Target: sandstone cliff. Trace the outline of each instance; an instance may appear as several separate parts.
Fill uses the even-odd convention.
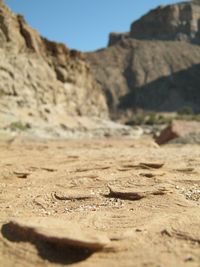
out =
[[[134,111],[139,108],[146,110],[161,111],[175,111],[185,106],[191,106],[195,111],[200,112],[200,47],[198,44],[200,33],[199,21],[200,19],[200,6],[190,3],[181,3],[179,4],[160,7],[152,11],[131,25],[130,33],[110,34],[109,47],[92,53],[88,53],[87,57],[97,81],[106,95],[111,114],[114,116],[120,116],[121,112],[128,110]]]
[[[52,42],[43,38],[34,30],[28,26],[22,16],[13,14],[0,0],[0,81],[0,127],[5,127],[11,123],[19,121],[23,123],[29,122],[29,124],[39,123],[43,123],[51,127],[57,126],[61,124],[67,126],[66,120],[67,116],[94,116],[104,118],[108,118],[107,106],[103,94],[92,76],[88,65],[86,62],[82,53],[67,49],[65,45]]]

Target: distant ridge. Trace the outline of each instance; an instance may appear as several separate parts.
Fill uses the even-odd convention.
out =
[[[161,6],[151,11],[140,19],[132,23],[129,33],[111,33],[109,39],[109,44],[107,48],[92,53],[88,53],[87,57],[97,81],[106,95],[110,111],[113,117],[119,117],[128,111],[134,113],[137,109],[141,109],[151,111],[175,111],[183,107],[188,106],[192,108],[195,112],[200,112],[200,22],[200,6],[194,3],[188,2],[185,2],[173,5]]]

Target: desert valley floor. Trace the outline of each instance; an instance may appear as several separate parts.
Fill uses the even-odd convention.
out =
[[[100,266],[147,266],[161,267],[200,266],[200,146],[194,145],[166,145],[160,147],[148,138],[139,140],[117,139],[58,141],[32,141],[14,140],[0,143],[0,222],[1,226],[0,241],[0,266],[6,267],[45,266]],[[30,234],[26,227],[19,229],[10,224],[10,221],[19,219],[28,224],[39,218],[44,218],[43,225],[47,231],[45,240],[39,239],[34,231]],[[79,246],[79,232],[83,243],[91,234],[105,237],[109,242],[99,250]],[[66,227],[71,223],[72,229],[67,231],[75,232],[76,243],[72,246],[62,242],[62,227],[66,222]],[[61,239],[47,240],[51,233],[52,218],[56,218],[57,224],[53,223]],[[84,231],[84,237],[80,230],[76,229],[76,224]]]

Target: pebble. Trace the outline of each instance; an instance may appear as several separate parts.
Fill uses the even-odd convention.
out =
[[[185,262],[190,262],[194,260],[192,256],[188,256],[185,260]]]

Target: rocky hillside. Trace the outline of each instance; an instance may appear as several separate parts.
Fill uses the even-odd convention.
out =
[[[104,118],[108,117],[107,107],[105,99],[100,89],[92,76],[88,65],[80,52],[70,50],[63,45],[49,41],[43,38],[34,30],[28,26],[22,16],[13,14],[4,4],[3,1],[0,1],[0,81],[0,128],[6,128],[11,124],[19,128],[24,126],[31,127],[35,124],[51,127],[62,125],[63,128],[67,126],[66,118],[70,116],[92,116]]]
[[[108,47],[92,53],[88,53],[87,57],[97,81],[105,93],[110,109],[112,116],[119,116],[123,111],[141,109],[155,111],[175,111],[183,107],[188,106],[192,107],[196,112],[200,112],[200,45],[200,6],[193,3],[186,2],[178,4],[158,7],[157,9],[153,10],[131,25],[130,32],[121,34],[111,33]]]

